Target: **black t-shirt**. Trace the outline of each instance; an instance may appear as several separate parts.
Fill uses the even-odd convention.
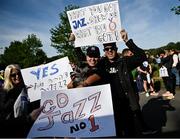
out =
[[[117,66],[118,66],[117,62],[112,62],[114,63],[109,62],[109,60],[105,58],[101,60],[98,65],[98,69],[97,74],[101,76],[102,80],[106,81],[105,82],[110,84],[111,86],[112,97],[114,98],[125,98],[126,96],[123,89],[122,88],[121,82],[120,78],[118,74],[118,70]],[[118,99],[114,99],[116,100]]]
[[[146,67],[142,65],[140,67],[141,70],[146,71],[149,73],[150,73],[150,69],[149,65]],[[147,76],[146,78],[147,74],[146,73],[140,72],[141,77],[142,79],[147,81]],[[151,79],[152,78],[152,74],[150,74]]]

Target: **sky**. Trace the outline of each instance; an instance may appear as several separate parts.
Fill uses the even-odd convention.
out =
[[[84,7],[111,1],[112,0],[0,0],[0,53],[2,53],[4,47],[9,47],[10,42],[17,41],[21,41],[27,38],[29,34],[35,34],[41,41],[43,45],[43,49],[49,58],[58,54],[56,50],[51,45],[51,36],[50,29],[56,27],[60,22],[59,17],[59,13],[64,11],[65,6],[72,4],[73,5],[77,5],[80,7]],[[120,16],[122,28],[124,28],[128,33],[129,38],[132,38],[137,45],[143,49],[158,48],[166,45],[170,42],[176,42],[180,41],[180,15],[175,15],[170,9],[174,6],[180,5],[180,0],[119,0],[119,6]],[[123,42],[117,45],[120,52],[126,47]]]

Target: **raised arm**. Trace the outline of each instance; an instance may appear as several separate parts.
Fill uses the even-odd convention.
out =
[[[128,39],[128,37],[127,33],[124,29],[120,31],[121,35],[121,36],[126,45],[134,55],[130,57],[126,57],[128,68],[128,69],[132,70],[136,68],[142,64],[142,62],[147,60],[146,55],[143,49],[139,48],[133,41],[132,39]]]

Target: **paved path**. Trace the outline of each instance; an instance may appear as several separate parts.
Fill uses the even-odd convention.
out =
[[[175,98],[171,100],[167,100],[163,99],[161,95],[165,92],[165,89],[161,89],[159,92],[159,94],[156,98],[155,96],[146,97],[145,94],[140,94],[140,102],[145,120],[148,125],[154,129],[157,129],[158,131],[156,134],[152,135],[147,135],[144,137],[164,137],[162,138],[169,137],[167,138],[179,137],[180,139],[180,87],[176,87],[176,93]]]

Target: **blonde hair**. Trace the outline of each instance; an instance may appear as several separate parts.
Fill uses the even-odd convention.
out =
[[[12,65],[8,65],[5,70],[4,75],[4,87],[3,88],[8,91],[14,88],[14,86],[10,78],[10,76],[12,69],[16,69],[16,70],[20,71],[20,69],[19,65],[15,64],[10,64]]]

